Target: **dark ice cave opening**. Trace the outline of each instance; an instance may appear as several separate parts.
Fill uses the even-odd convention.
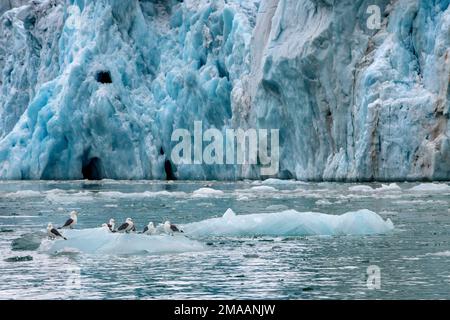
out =
[[[165,160],[164,165],[164,167],[166,175],[166,180],[176,180],[176,175],[175,177],[173,166],[170,160]]]
[[[112,83],[112,80],[111,75],[109,71],[98,71],[96,77],[97,82],[104,84]]]
[[[91,159],[90,158],[89,162],[82,167],[82,174],[84,179],[93,180],[100,180],[104,177],[102,177],[102,172],[101,159],[95,157]]]

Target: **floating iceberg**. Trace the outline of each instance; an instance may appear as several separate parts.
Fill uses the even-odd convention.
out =
[[[259,192],[263,193],[276,192],[277,190],[276,188],[269,186],[255,186],[250,188],[250,192]]]
[[[446,184],[428,183],[422,183],[424,184],[420,184],[410,189],[411,191],[420,192],[450,192],[450,186]]]
[[[320,213],[308,212],[299,212],[291,210],[274,213],[266,213],[243,215],[237,215],[229,208],[223,217],[210,219],[184,225],[183,229],[187,235],[194,237],[225,236],[249,237],[254,236],[299,236],[322,235],[369,235],[386,233],[393,230],[394,226],[390,219],[384,220],[377,214],[368,210],[361,210],[353,212],[349,212],[342,215],[332,215]]]
[[[198,197],[200,198],[205,197],[220,196],[224,194],[224,192],[223,191],[210,188],[202,188],[195,190],[193,193],[193,197]]]
[[[358,185],[350,187],[349,186],[349,191],[354,192],[372,192],[375,190],[372,187],[364,185]]]
[[[401,191],[402,189],[396,183],[392,183],[387,185],[382,183],[381,187],[377,188],[373,188],[369,186],[365,185],[358,185],[350,187],[349,186],[349,191],[354,192],[368,192],[366,193],[373,192],[380,192],[397,191]]]
[[[332,215],[310,212],[299,212],[291,210],[274,213],[267,213],[243,215],[237,215],[229,208],[222,217],[209,219],[198,222],[190,223],[183,226],[184,234],[177,234],[173,236],[162,234],[151,236],[133,233],[128,234],[122,233],[112,233],[106,228],[96,228],[77,230],[62,230],[63,235],[69,240],[44,240],[38,250],[52,254],[68,252],[77,252],[93,254],[160,254],[205,251],[207,246],[199,239],[210,237],[222,237],[285,236],[340,235],[366,235],[383,234],[393,230],[395,225],[388,219],[384,220],[373,211],[363,210],[346,213],[342,215]]]

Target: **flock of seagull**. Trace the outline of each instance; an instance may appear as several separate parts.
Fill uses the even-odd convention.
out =
[[[166,234],[173,235],[178,232],[183,234],[183,230],[179,229],[176,225],[170,223],[170,221],[166,221],[164,224],[160,224],[156,227],[153,222],[149,222],[147,226],[139,233],[147,235]],[[70,213],[70,217],[64,224],[64,225],[58,228],[55,228],[52,223],[49,223],[47,227],[47,234],[50,240],[54,240],[60,238],[67,240],[59,231],[59,229],[73,229],[78,221],[78,212],[73,211]],[[116,230],[115,227],[115,219],[110,219],[108,223],[104,223],[101,227],[107,228],[110,232],[115,233],[125,233],[136,232],[136,226],[131,218],[127,218]]]

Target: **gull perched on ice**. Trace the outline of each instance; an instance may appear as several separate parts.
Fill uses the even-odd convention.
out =
[[[127,218],[125,222],[116,230],[119,232],[125,232],[127,233],[133,230],[135,230],[134,224],[131,218]]]
[[[65,224],[61,227],[57,229],[63,229],[68,228],[73,229],[73,227],[77,224],[77,220],[78,212],[74,211],[73,210],[70,214],[70,218],[65,222]]]
[[[52,223],[49,223],[47,227],[47,234],[49,238],[53,240],[59,237],[64,238],[62,239],[67,240],[58,230],[53,227]]]
[[[110,232],[116,232],[115,227],[115,221],[114,219],[110,219],[108,223],[103,223],[102,226],[103,228],[107,228]]]
[[[109,221],[108,225],[107,223],[106,225],[109,229],[111,232],[115,232],[115,221],[112,217]]]
[[[164,231],[168,234],[172,235],[176,232],[180,232],[183,233],[183,231],[179,229],[176,225],[170,223],[170,221],[166,221],[164,224]]]
[[[148,235],[152,235],[156,233],[156,229],[153,223],[154,222],[149,222],[149,223],[144,229],[142,233]]]

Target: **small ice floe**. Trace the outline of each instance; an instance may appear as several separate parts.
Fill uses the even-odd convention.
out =
[[[193,197],[209,197],[220,196],[224,194],[224,192],[220,190],[218,190],[211,188],[206,187],[195,190],[193,193]]]
[[[309,183],[295,180],[286,180],[271,178],[270,178],[261,182],[261,184],[266,185],[288,185],[299,184],[303,184],[307,185]]]
[[[320,199],[316,201],[315,204],[318,205],[330,205],[333,203],[326,199]]]
[[[377,188],[372,188],[371,186],[365,185],[357,185],[349,187],[348,191],[353,192],[363,192],[367,193],[376,192],[397,191],[401,191],[401,189],[396,183],[393,183],[389,184],[382,184],[381,187]]]
[[[36,197],[43,196],[43,194],[41,192],[32,190],[19,190],[19,191],[8,193],[0,193],[0,197],[5,198],[23,198]]]
[[[445,257],[450,257],[450,251],[445,251],[441,252],[432,253],[426,254],[430,256]]]
[[[262,185],[264,186],[255,186],[250,188],[250,191],[263,193],[274,192],[279,191],[275,188],[270,186],[266,186]]]
[[[411,188],[410,190],[416,192],[450,192],[450,186],[446,184],[442,183],[423,183]]]

